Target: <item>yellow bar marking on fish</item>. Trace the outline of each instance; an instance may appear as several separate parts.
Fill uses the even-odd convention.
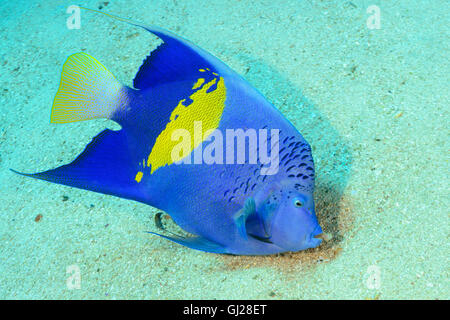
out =
[[[205,72],[207,70],[203,69],[199,69],[200,72]]]
[[[198,88],[204,83],[205,79],[203,78],[199,78],[192,88],[193,90]]]
[[[143,172],[140,172],[140,171],[136,174],[135,181],[138,181],[136,182],[140,183],[143,176]]]
[[[182,105],[186,99],[181,100],[171,114],[170,119],[165,128],[156,139],[155,143],[147,159],[147,166],[151,168],[151,174],[161,167],[168,165],[183,159],[172,159],[171,153],[174,148],[180,142],[171,140],[172,134],[175,130],[182,129],[189,131],[191,139],[191,146],[189,154],[183,156],[188,156],[195,148],[203,142],[207,131],[217,129],[225,106],[226,90],[224,80],[222,77],[216,78],[205,84],[198,90],[189,97],[193,102],[188,106]],[[202,140],[194,139],[194,122],[201,122],[202,126]],[[217,88],[207,94],[207,90],[212,87],[217,82]]]

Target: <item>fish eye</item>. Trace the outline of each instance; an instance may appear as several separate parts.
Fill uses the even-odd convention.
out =
[[[303,206],[304,205],[302,201],[298,199],[295,199],[294,202],[295,207],[299,207],[298,208]]]

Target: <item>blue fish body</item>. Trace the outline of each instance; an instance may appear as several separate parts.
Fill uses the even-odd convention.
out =
[[[124,87],[95,58],[83,53],[73,54],[64,64],[60,87],[53,103],[51,122],[62,123],[101,118],[112,119],[121,125],[121,129],[117,131],[107,129],[101,132],[72,163],[47,171],[26,176],[142,202],[167,212],[179,226],[195,236],[158,235],[191,248],[209,252],[248,255],[260,255],[302,250],[318,246],[322,240],[315,237],[322,232],[314,211],[314,167],[310,146],[294,126],[254,88],[218,59],[184,39],[157,27],[148,27],[130,21],[163,39],[163,43],[145,59],[134,80],[133,88]]]

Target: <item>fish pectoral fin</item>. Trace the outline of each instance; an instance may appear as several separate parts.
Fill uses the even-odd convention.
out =
[[[272,204],[265,204],[259,208],[255,213],[250,215],[246,222],[246,233],[251,237],[257,240],[262,242],[271,243],[272,230],[273,218],[276,211],[276,205]]]
[[[246,240],[248,239],[246,227],[247,220],[250,216],[256,212],[256,207],[255,202],[253,198],[248,198],[245,202],[243,208],[236,213],[233,218],[234,220],[240,236]]]
[[[266,238],[270,238],[272,233],[271,226],[272,228],[272,222],[274,215],[276,211],[276,205],[274,204],[267,204],[258,212],[258,216],[262,224]]]
[[[273,242],[271,241],[269,236],[263,237],[261,237],[257,235],[251,234],[248,235],[255,239],[259,241],[271,244],[273,244]]]
[[[222,245],[215,242],[207,239],[200,236],[187,237],[177,236],[179,235],[167,236],[150,231],[147,233],[153,234],[174,242],[179,244],[196,250],[214,253],[225,254],[229,253],[226,248]]]

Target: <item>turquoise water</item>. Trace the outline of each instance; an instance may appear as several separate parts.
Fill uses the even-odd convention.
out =
[[[449,299],[449,166],[448,91],[449,75],[449,9],[447,1],[213,1],[83,1],[79,4],[171,30],[212,53],[242,75],[286,115],[311,144],[316,165],[317,186],[315,195],[319,220],[331,239],[318,248],[304,252],[266,257],[241,257],[223,256],[190,250],[142,232],[156,229],[154,221],[155,209],[139,203],[26,178],[13,174],[8,168],[26,172],[46,170],[72,161],[99,131],[114,124],[100,120],[63,125],[49,124],[50,108],[59,83],[62,64],[70,54],[84,50],[98,59],[123,83],[130,84],[144,57],[160,43],[156,37],[117,21],[82,11],[80,29],[68,29],[66,9],[71,1],[0,1],[1,69],[0,106],[0,239],[0,299],[71,299],[75,298],[102,299],[318,299]],[[366,9],[372,5],[379,7],[380,26],[371,24],[375,12]],[[163,219],[169,229],[177,230],[170,219]]]

